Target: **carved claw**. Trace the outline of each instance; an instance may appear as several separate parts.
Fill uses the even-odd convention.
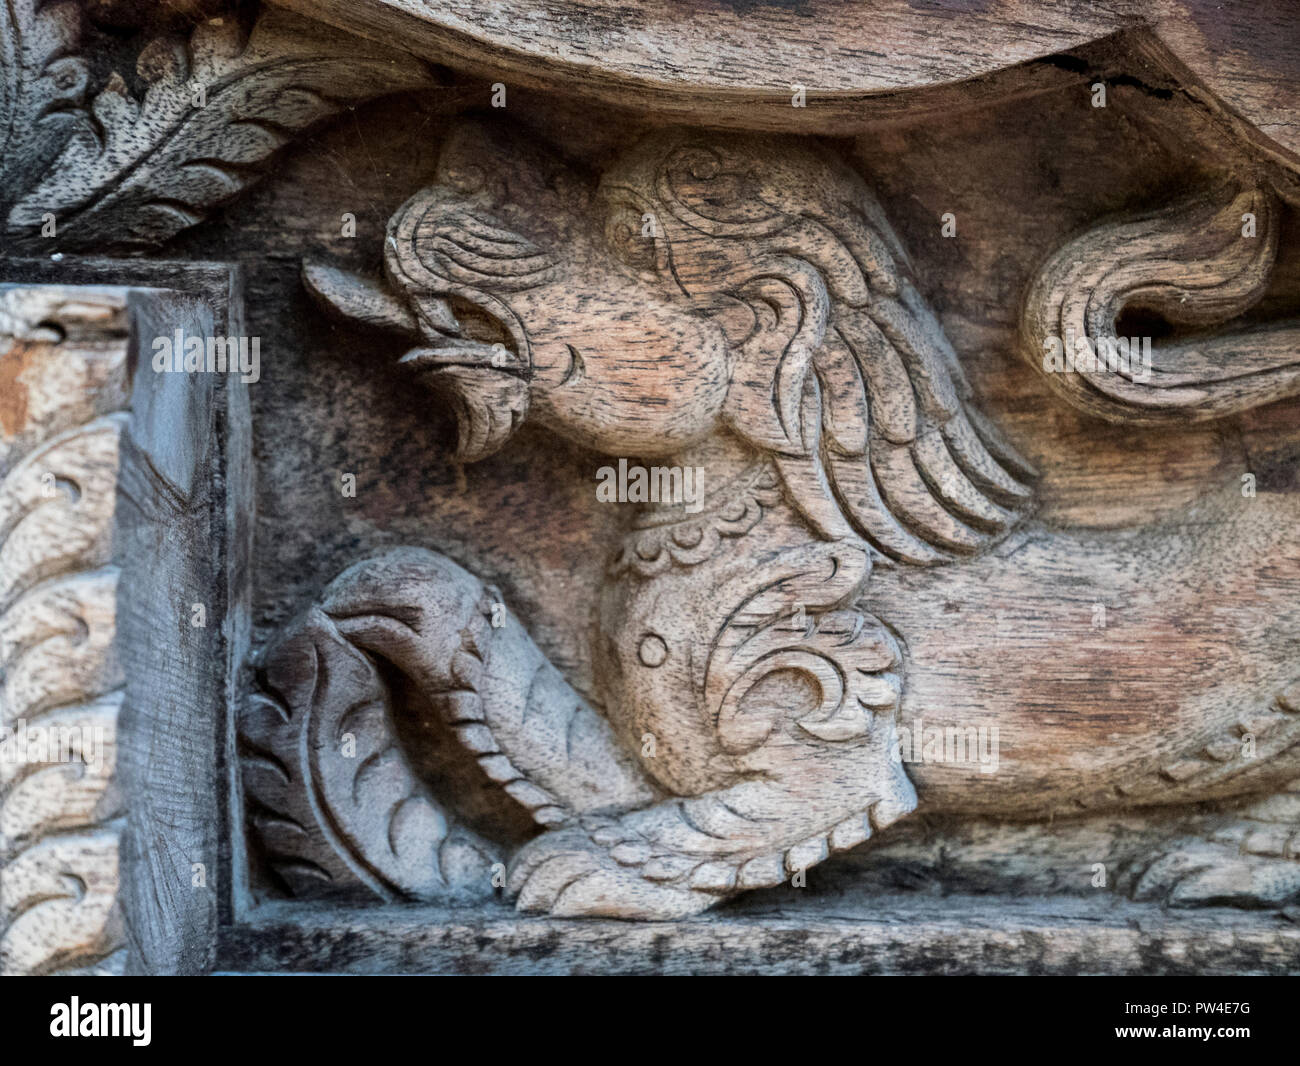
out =
[[[512,862],[506,886],[516,896],[519,911],[567,916],[613,917],[656,920],[669,920],[698,914],[718,901],[716,896],[705,892],[664,885],[646,879],[638,863],[623,865],[617,860],[618,848],[607,850],[579,827],[572,827],[544,834],[523,847]]]
[[[1300,781],[1293,781],[1276,793],[1255,801],[1238,811],[1235,820],[1217,829],[1208,840],[1181,841],[1146,868],[1136,884],[1132,895],[1139,900],[1163,900],[1173,907],[1217,904],[1251,908],[1281,906],[1300,897]]]
[[[1243,854],[1237,846],[1211,841],[1190,841],[1160,856],[1139,878],[1132,893],[1135,900],[1163,902],[1174,907],[1223,905],[1247,908],[1279,907],[1300,896],[1300,860]]]
[[[567,916],[594,916],[667,920],[692,915],[742,891],[775,886],[826,860],[831,854],[855,847],[914,808],[916,795],[901,769],[892,786],[865,808],[839,812],[830,819],[811,812],[791,791],[770,780],[754,780],[706,795],[671,799],[619,816],[594,815],[530,841],[514,858],[507,882],[520,910]]]

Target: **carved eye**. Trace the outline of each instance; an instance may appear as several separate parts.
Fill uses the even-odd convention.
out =
[[[611,249],[618,258],[635,270],[646,273],[655,273],[658,258],[657,243],[660,233],[659,222],[652,212],[639,210],[635,205],[626,203],[616,206],[608,215],[606,225],[606,238]]]
[[[662,637],[655,633],[647,633],[642,638],[638,647],[638,656],[641,663],[647,667],[654,668],[663,664],[668,659],[668,649],[666,643]]]

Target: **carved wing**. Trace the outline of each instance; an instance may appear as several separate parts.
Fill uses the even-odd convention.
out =
[[[1031,498],[1031,469],[975,414],[956,355],[915,287],[906,255],[861,177],[828,152],[792,147],[788,141],[713,135],[707,140],[681,133],[652,138],[609,183],[618,189],[651,189],[663,232],[656,253],[677,286],[724,322],[737,357],[724,417],[743,439],[774,456],[796,506],[819,533],[830,538],[859,536],[887,556],[920,564],[975,551],[1013,526]]]
[[[804,263],[791,264],[802,322],[790,344],[783,344],[770,378],[753,372],[752,356],[767,357],[789,332],[779,320],[786,307],[777,302],[772,332],[746,344],[730,401],[732,425],[752,442],[771,449],[796,506],[824,536],[859,535],[887,556],[918,564],[930,564],[952,555],[973,553],[1014,526],[1031,499],[1031,470],[969,405],[970,390],[953,349],[913,283],[909,263],[874,201],[845,204],[837,217],[793,218],[807,237]],[[810,300],[797,288],[807,283],[822,289]],[[800,334],[808,332],[807,354],[800,353]]]
[[[778,454],[777,462],[799,508],[818,525],[834,520],[837,509],[855,532],[885,554],[917,565],[935,562],[947,555],[971,553],[1004,534],[1017,522],[1031,498],[1030,469],[968,405],[969,390],[956,357],[934,316],[917,293],[902,259],[878,263],[874,285],[860,260],[854,257],[867,297],[857,304],[833,296],[825,335],[811,357],[811,369],[802,386],[800,413],[803,451],[791,456]]]

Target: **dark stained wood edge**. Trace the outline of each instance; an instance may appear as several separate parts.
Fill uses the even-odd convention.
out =
[[[1289,974],[1300,968],[1300,926],[1274,915],[1221,909],[1171,913],[1111,900],[871,894],[856,900],[835,896],[783,908],[769,900],[717,913],[709,919],[638,923],[609,920],[559,920],[418,907],[329,907],[271,903],[250,914],[248,922],[224,931],[217,966],[222,973],[427,973],[464,976],[503,975],[1064,975],[1087,974],[1200,975]],[[785,889],[785,900],[800,890]]]

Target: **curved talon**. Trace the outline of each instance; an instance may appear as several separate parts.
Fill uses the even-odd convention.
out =
[[[1163,902],[1172,907],[1184,907],[1214,905],[1250,908],[1282,906],[1300,897],[1300,860],[1243,853],[1237,846],[1210,841],[1194,840],[1176,847],[1151,863],[1137,880],[1132,892],[1133,899],[1146,902]]]
[[[547,833],[526,844],[512,862],[507,881],[508,891],[517,895],[516,906],[519,911],[567,916],[613,917],[666,920],[698,914],[716,902],[715,897],[646,880],[639,868],[622,865],[582,829],[568,828]]]

